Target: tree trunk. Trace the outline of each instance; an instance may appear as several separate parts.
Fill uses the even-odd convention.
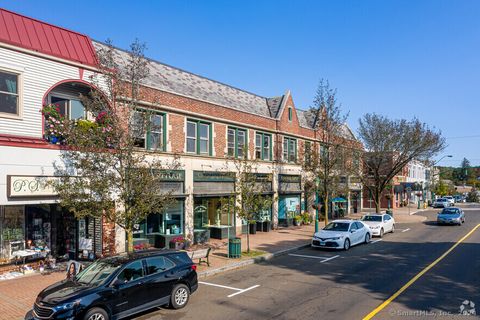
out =
[[[250,253],[249,237],[249,231],[248,229],[247,236],[247,253]]]
[[[381,211],[381,193],[377,188],[375,191],[375,205],[376,213],[380,213]]]
[[[325,218],[324,216],[325,227],[328,223],[328,219],[329,207],[329,196],[328,192],[325,192],[325,198],[324,202],[325,210]]]
[[[127,251],[128,253],[132,253],[133,251],[133,230],[129,229],[130,230],[125,230],[127,234]]]

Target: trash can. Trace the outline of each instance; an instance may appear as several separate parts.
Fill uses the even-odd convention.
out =
[[[241,238],[235,237],[237,238],[230,238],[229,241],[229,248],[228,257],[231,258],[240,258],[241,256]]]

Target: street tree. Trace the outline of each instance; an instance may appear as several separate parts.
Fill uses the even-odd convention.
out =
[[[411,120],[393,120],[381,115],[368,113],[359,120],[358,137],[364,145],[366,151],[362,162],[364,170],[362,170],[361,179],[364,186],[372,196],[375,203],[376,212],[380,214],[381,198],[386,188],[392,181],[396,175],[400,173],[412,160],[427,161],[445,148],[445,138],[441,136],[441,132],[429,127],[428,125],[415,118]]]
[[[245,145],[243,148],[242,157],[237,157],[231,156],[226,159],[226,167],[230,169],[233,164],[234,171],[236,176],[235,191],[237,198],[234,202],[233,210],[237,216],[248,224],[254,223],[259,219],[263,212],[266,212],[272,205],[274,200],[272,196],[265,196],[265,192],[269,192],[267,185],[259,175],[258,168],[258,160],[248,158],[248,149]],[[250,253],[250,245],[248,229],[246,234],[247,246],[247,253]],[[226,202],[225,205],[231,210],[232,206],[232,202]],[[271,179],[266,180],[271,181]]]
[[[110,42],[98,51],[100,73],[91,79],[95,86],[104,90],[92,90],[89,95],[82,96],[82,102],[89,117],[85,120],[69,121],[65,120],[63,124],[65,130],[62,138],[67,146],[61,156],[63,163],[57,166],[57,174],[62,177],[54,186],[58,193],[61,205],[72,210],[76,217],[102,217],[108,221],[113,222],[125,230],[127,237],[127,249],[130,253],[133,249],[133,234],[135,227],[151,213],[161,213],[175,201],[170,191],[162,187],[161,176],[170,170],[176,170],[179,166],[178,159],[161,161],[152,153],[142,152],[138,147],[147,132],[158,132],[161,125],[153,112],[145,111],[140,103],[142,96],[141,83],[149,74],[148,62],[144,57],[145,45],[137,41],[133,42],[124,60],[115,56],[113,47]],[[162,140],[152,134],[146,138],[151,142],[152,150],[162,150]]]
[[[306,148],[303,161],[302,166],[310,185],[314,186],[315,190],[322,201],[322,212],[324,215],[325,223],[328,223],[329,202],[331,198],[344,193],[346,188],[344,167],[346,163],[350,149],[346,147],[344,136],[345,124],[348,115],[342,111],[342,107],[337,98],[337,89],[331,88],[327,80],[321,79],[317,88],[313,104],[309,111],[313,120],[313,126],[317,136],[321,142],[319,146],[314,145]],[[316,220],[316,230],[319,222]],[[316,210],[320,209],[317,203]]]

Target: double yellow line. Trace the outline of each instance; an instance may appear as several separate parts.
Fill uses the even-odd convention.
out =
[[[362,319],[365,320],[370,320],[386,307],[388,305],[408,288],[427,272],[442,260],[450,253],[461,243],[474,233],[480,227],[480,223],[474,227],[474,228],[458,241],[450,248],[432,263],[426,267],[409,281],[390,297],[381,304]]]

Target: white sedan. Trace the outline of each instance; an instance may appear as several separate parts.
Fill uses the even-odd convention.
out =
[[[393,217],[388,214],[369,214],[362,217],[362,222],[369,226],[371,230],[373,236],[377,236],[382,237],[386,233],[391,232],[393,233],[395,229],[395,221]]]
[[[323,229],[314,234],[311,244],[312,247],[321,248],[328,248],[349,250],[348,249],[352,246],[362,243],[369,243],[371,238],[371,231],[369,227],[361,221],[349,220],[336,220],[326,225]]]

